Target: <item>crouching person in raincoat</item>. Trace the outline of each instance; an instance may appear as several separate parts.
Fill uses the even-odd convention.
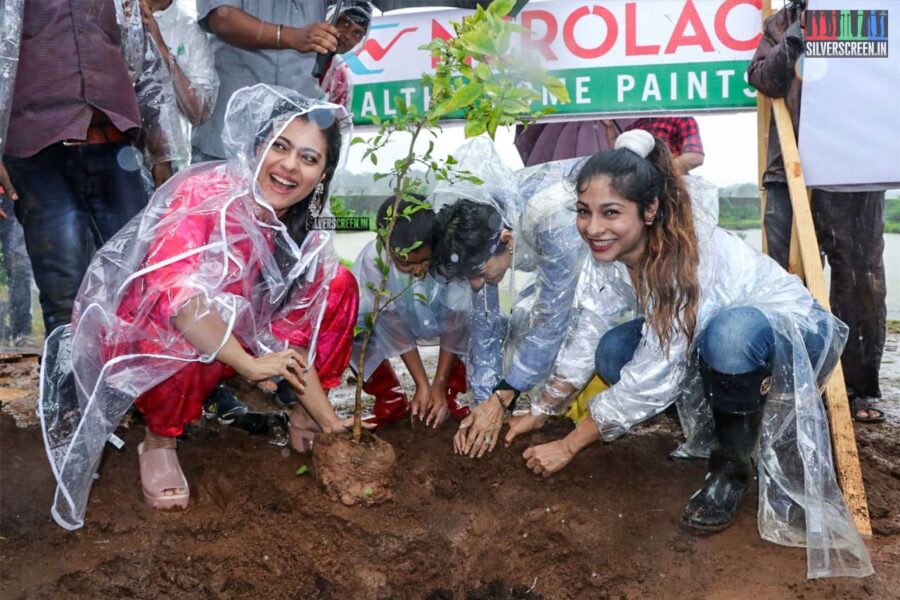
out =
[[[440,279],[468,281],[472,289],[470,316],[470,339],[467,363],[474,407],[471,414],[462,421],[453,442],[456,453],[480,457],[494,449],[506,412],[512,409],[518,396],[538,386],[544,380],[564,339],[571,312],[577,279],[588,252],[575,227],[575,215],[566,199],[575,195],[567,176],[582,159],[547,164],[524,171],[510,188],[513,174],[500,168],[501,162],[489,141],[478,137],[457,154],[461,166],[467,167],[485,182],[480,188],[454,187],[433,193],[438,211],[435,236],[437,241],[431,269]],[[499,285],[510,269],[534,275],[518,294],[509,317],[501,311]]]
[[[286,88],[258,85],[237,91],[230,100],[223,139],[230,160],[201,164],[183,171],[155,193],[148,207],[103,247],[93,259],[76,300],[71,326],[58,329],[48,340],[42,371],[40,414],[51,464],[58,483],[52,514],[60,525],[71,530],[81,526],[93,476],[107,440],[118,441],[112,433],[132,403],[142,412],[147,426],[145,440],[137,447],[145,502],[157,508],[187,507],[190,489],[176,457],[176,439],[186,424],[200,418],[202,401],[223,378],[237,374],[256,382],[279,376],[290,380],[301,401],[290,414],[292,442],[296,447],[305,440],[294,440],[294,429],[308,430],[312,420],[327,432],[343,429],[323,390],[337,385],[349,359],[359,292],[351,273],[338,264],[329,232],[309,228],[308,216],[322,212],[349,125],[344,107],[314,102]]]
[[[402,199],[398,206],[398,216],[391,232],[389,245],[383,240],[374,240],[364,247],[354,264],[354,273],[359,283],[361,293],[358,326],[364,329],[372,317],[375,297],[382,281],[382,266],[387,265],[388,275],[373,333],[367,345],[363,369],[364,383],[363,390],[375,397],[373,413],[366,421],[381,426],[401,419],[410,413],[410,404],[389,359],[400,356],[415,383],[416,388],[412,403],[412,416],[424,421],[429,426],[438,427],[449,415],[459,419],[468,415],[468,409],[456,402],[458,394],[466,392],[466,369],[459,355],[465,353],[468,341],[467,312],[459,306],[467,297],[467,287],[459,283],[441,284],[428,274],[433,247],[434,212],[421,196],[412,200]],[[440,345],[438,365],[431,384],[418,350],[418,345]],[[395,201],[393,195],[383,202],[377,213],[377,228],[386,230]],[[355,339],[351,365],[358,374],[364,334],[360,333]]]
[[[591,416],[561,440],[529,448],[523,453],[529,469],[546,477],[565,467],[581,450],[599,440],[612,441],[677,400],[693,413],[686,416],[700,427],[684,427],[689,446],[705,425],[715,431],[708,472],[702,487],[690,498],[681,516],[682,525],[701,533],[717,532],[730,525],[754,474],[751,460],[758,445],[759,529],[764,539],[791,546],[807,545],[809,577],[860,575],[872,573],[868,554],[855,528],[836,483],[825,410],[818,391],[840,358],[847,327],[818,304],[798,279],[733,235],[698,217],[672,165],[668,149],[648,133],[634,130],[618,137],[615,150],[597,154],[587,162],[578,175],[577,227],[592,255],[579,281],[578,314],[542,395],[532,407],[535,416],[521,417],[537,428],[547,413],[559,413],[572,393],[580,389],[595,372],[610,386],[590,401]],[[631,306],[644,316],[616,326],[616,317]]]

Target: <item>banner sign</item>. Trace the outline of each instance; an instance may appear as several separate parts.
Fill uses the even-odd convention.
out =
[[[806,185],[822,187],[850,186],[848,190],[900,187],[900,36],[900,3],[895,0],[810,0],[806,14],[805,55],[800,70],[803,81],[799,130],[799,147]]]
[[[529,3],[515,20],[531,32],[514,35],[512,43],[525,61],[536,61],[566,83],[572,103],[562,106],[546,89],[534,107],[555,106],[559,118],[573,119],[626,114],[750,110],[756,108],[755,91],[747,84],[745,71],[761,37],[761,0],[606,0],[595,2],[559,0]],[[387,15],[374,19],[370,37],[356,54],[344,57],[351,71],[354,87],[352,108],[358,123],[366,123],[371,116],[389,117],[393,112],[393,98],[398,95],[421,109],[429,102],[429,91],[418,84],[421,74],[435,70],[429,53],[418,48],[436,38],[452,38],[451,21],[458,21],[471,11],[449,10],[399,15]]]

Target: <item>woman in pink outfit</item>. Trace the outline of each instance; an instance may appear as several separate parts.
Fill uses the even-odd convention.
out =
[[[74,305],[72,325],[59,329],[48,341],[43,370],[40,411],[49,457],[59,484],[52,513],[63,528],[81,527],[92,479],[105,444],[132,403],[142,411],[148,429],[138,449],[145,501],[156,508],[184,508],[189,503],[189,488],[176,455],[176,439],[186,424],[200,417],[203,400],[222,379],[236,374],[255,382],[281,376],[290,383],[300,400],[290,414],[291,445],[303,451],[314,430],[339,431],[346,426],[333,412],[325,390],[337,385],[349,360],[359,293],[353,276],[337,262],[329,232],[309,227],[326,209],[327,189],[341,156],[342,138],[349,126],[346,110],[333,104],[312,101],[290,90],[262,84],[236,91],[229,104],[223,138],[229,160],[201,164],[180,173],[157,191],[147,208],[97,252]]]

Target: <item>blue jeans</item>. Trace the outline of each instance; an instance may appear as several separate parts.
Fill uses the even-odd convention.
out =
[[[728,375],[739,375],[770,367],[775,355],[775,336],[767,318],[759,309],[751,307],[738,307],[721,311],[710,322],[704,331],[700,333],[697,346],[701,359],[716,372]],[[597,373],[609,386],[619,382],[621,370],[631,360],[640,341],[644,318],[639,318],[618,326],[608,331],[601,339],[596,350],[595,359]],[[812,364],[816,365],[825,347],[828,331],[804,332],[804,342]],[[827,376],[835,365],[823,366],[821,377]]]
[[[147,197],[140,174],[140,158],[135,149],[127,142],[69,146],[57,143],[30,157],[20,158],[5,156],[3,160],[20,199],[15,203],[16,216],[22,225],[36,283],[39,289],[46,335],[58,327],[69,323],[74,300],[93,254],[147,204]]]

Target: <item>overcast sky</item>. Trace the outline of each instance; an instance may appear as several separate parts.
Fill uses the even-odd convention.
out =
[[[745,112],[703,116],[697,115],[706,155],[704,164],[692,173],[703,176],[719,186],[757,181],[757,129],[755,112]],[[445,125],[443,133],[437,138],[435,149],[437,155],[443,156],[454,151],[464,140],[462,126],[455,125]],[[513,144],[513,135],[511,130],[498,131],[495,144],[502,158],[512,168],[521,168],[522,163]],[[362,145],[352,147],[347,169],[355,172],[375,170],[371,163],[361,161]],[[396,149],[386,148],[384,154],[379,156],[379,165],[391,164],[405,149],[399,143]],[[365,132],[359,131],[359,136],[368,137]]]

